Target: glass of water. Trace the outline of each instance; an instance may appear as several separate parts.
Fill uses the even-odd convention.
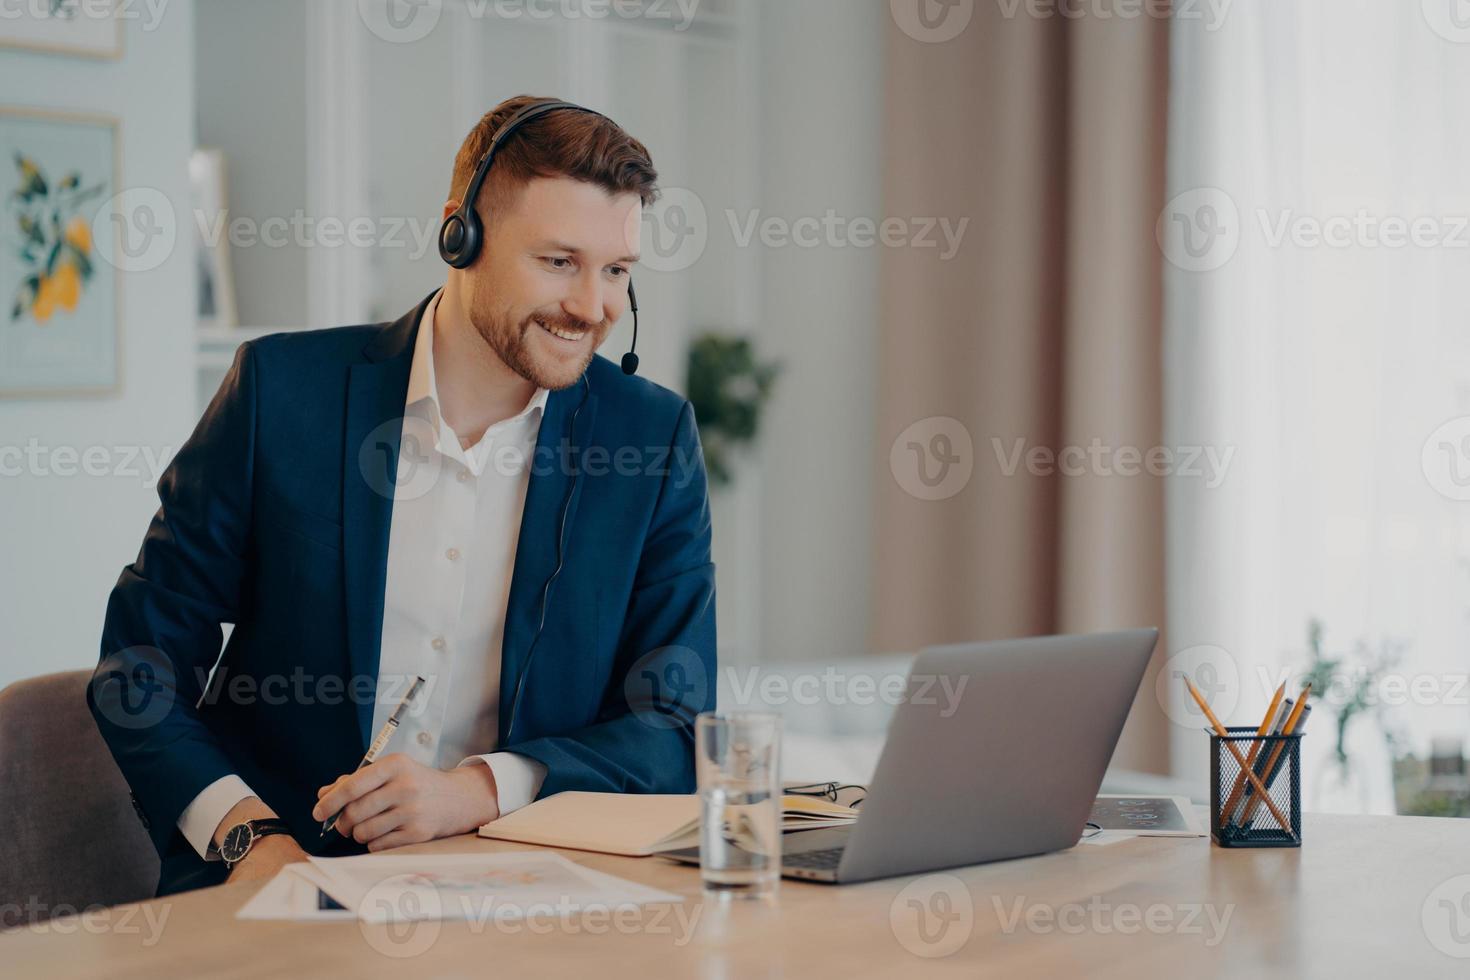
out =
[[[751,712],[703,713],[696,718],[696,767],[701,804],[700,859],[703,886],[707,895],[760,898],[774,896],[780,879],[781,855],[781,798],[779,776],[781,718],[775,714]]]

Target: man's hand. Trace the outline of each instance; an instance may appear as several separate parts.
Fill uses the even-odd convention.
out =
[[[255,841],[245,858],[230,870],[227,880],[231,882],[269,879],[288,864],[306,861],[308,856],[292,837],[286,834],[274,834]],[[215,832],[214,843],[217,848],[231,828],[248,820],[275,818],[276,814],[256,796],[238,802],[226,815]]]
[[[308,861],[308,856],[290,835],[276,834],[255,841],[247,855],[230,870],[227,881],[231,883],[242,881],[262,880],[274,877],[278,871],[290,864]]]
[[[493,772],[487,764],[473,763],[447,772],[423,764],[401,754],[393,754],[319,789],[318,802],[312,813],[313,819],[325,820],[345,807],[335,826],[336,832],[366,844],[371,852],[470,832],[500,816]]]

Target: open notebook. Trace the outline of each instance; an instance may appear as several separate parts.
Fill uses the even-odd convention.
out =
[[[479,828],[480,837],[547,846],[595,851],[630,856],[642,856],[698,844],[700,801],[696,795],[624,794],[580,792],[562,792],[536,802]],[[788,795],[782,797],[782,831],[814,829],[847,825],[856,820],[859,811],[816,797]]]

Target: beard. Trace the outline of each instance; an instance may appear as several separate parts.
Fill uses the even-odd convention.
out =
[[[472,308],[471,321],[476,331],[507,367],[536,386],[554,391],[565,389],[576,383],[585,372],[606,332],[606,324],[593,324],[560,313],[533,313],[517,323],[506,314],[481,314]],[[548,353],[538,356],[533,347],[535,339],[533,332],[545,334],[540,322],[555,329],[585,334],[587,349],[575,361],[556,357]]]

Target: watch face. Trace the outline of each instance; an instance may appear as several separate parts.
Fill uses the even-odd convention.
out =
[[[246,824],[238,824],[228,831],[219,849],[220,854],[223,860],[228,863],[233,863],[242,859],[248,851],[253,837],[251,829]]]

